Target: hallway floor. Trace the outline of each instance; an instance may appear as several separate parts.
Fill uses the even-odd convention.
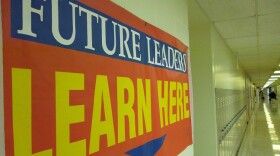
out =
[[[279,104],[268,104],[265,100],[265,102],[258,105],[253,115],[252,116],[246,132],[244,138],[243,142],[240,149],[238,156],[280,156],[280,111]]]

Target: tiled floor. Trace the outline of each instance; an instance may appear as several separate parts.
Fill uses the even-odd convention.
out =
[[[266,101],[264,102],[259,104],[256,109],[253,115],[252,116],[249,124],[241,147],[238,156],[280,156],[280,108],[279,104],[275,103],[274,104],[270,104]]]

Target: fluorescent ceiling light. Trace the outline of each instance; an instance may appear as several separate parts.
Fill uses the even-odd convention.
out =
[[[275,73],[280,73],[280,70],[276,70],[276,71],[273,72]]]
[[[262,87],[265,88],[267,87],[274,82],[274,80],[270,80],[268,81],[267,81],[265,85]],[[279,76],[280,78],[280,75]]]
[[[274,144],[272,145],[274,150],[280,150],[280,145]]]
[[[279,78],[269,78],[270,81],[275,81]]]
[[[273,75],[270,77],[274,78],[278,77],[279,79],[280,75]]]
[[[267,83],[272,83],[276,80],[268,80]]]
[[[269,130],[270,129],[274,129],[274,125],[268,125]],[[276,132],[272,132],[270,133],[274,133]]]

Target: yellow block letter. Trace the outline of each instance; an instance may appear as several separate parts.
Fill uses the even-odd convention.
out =
[[[176,90],[176,82],[170,82],[170,87],[169,98],[170,96],[169,103],[169,112],[170,124],[175,123],[176,121],[176,114],[173,113],[173,109],[176,104],[176,97],[174,97],[174,93]]]
[[[32,96],[31,89],[31,71],[30,69],[26,69],[12,68],[12,104],[13,118],[14,148],[14,152],[15,156],[52,156],[52,149],[50,149],[33,154],[32,153],[32,120],[31,122],[32,116],[32,107],[31,102],[32,104],[31,97]]]
[[[188,111],[187,106],[189,103],[189,98],[186,94],[186,93],[188,90],[188,83],[183,83],[183,94],[184,98],[183,96],[184,101],[183,99],[184,103],[184,106],[183,104],[184,108],[184,118],[189,118],[189,109]]]
[[[145,82],[146,86],[146,95],[143,86],[143,84],[142,79],[137,79],[137,87],[138,111],[138,135],[143,135],[144,131],[143,124],[145,122],[146,132],[151,132],[152,128],[152,124],[151,119],[152,119],[151,114],[151,87],[150,80],[147,79]],[[143,122],[143,117],[144,119],[144,121]]]
[[[177,82],[177,121],[179,121],[183,119],[184,119],[183,106],[183,99],[182,88],[182,84],[179,82]]]
[[[158,96],[159,106],[160,118],[161,128],[168,125],[169,124],[168,119],[168,81],[164,81],[164,89],[162,86],[162,81],[160,80],[159,79],[157,83],[158,87]],[[163,96],[162,94],[163,92]]]
[[[118,77],[117,80],[117,91],[118,111],[118,143],[125,141],[125,117],[127,117],[129,122],[129,133],[130,139],[136,137],[135,118],[135,114],[133,109],[134,101],[134,95],[135,97],[134,90],[134,86],[132,80],[128,78],[124,77]],[[127,90],[127,103],[125,98],[125,93]]]
[[[96,152],[99,151],[100,143],[100,136],[104,134],[107,135],[107,141],[108,147],[113,146],[115,143],[115,136],[113,119],[112,112],[111,104],[111,100],[107,76],[103,76],[99,75],[96,78],[95,88],[94,97],[93,113],[91,129],[89,152],[91,154]],[[102,103],[104,106],[104,113],[105,113],[104,117],[104,121],[101,121],[101,119]]]
[[[57,156],[71,156],[69,155],[78,156],[86,156],[86,140],[83,140],[70,143],[70,124],[84,121],[84,106],[80,105],[81,106],[69,106],[69,94],[70,90],[84,90],[84,75],[82,74],[76,73],[56,72],[56,148]]]

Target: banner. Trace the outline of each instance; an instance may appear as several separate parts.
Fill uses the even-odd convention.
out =
[[[91,155],[110,156],[132,156],[177,155],[192,144],[188,74],[188,47],[172,36],[138,18],[110,1],[98,0],[2,0],[3,38],[4,90],[4,112],[5,146],[6,156],[87,156]]]

